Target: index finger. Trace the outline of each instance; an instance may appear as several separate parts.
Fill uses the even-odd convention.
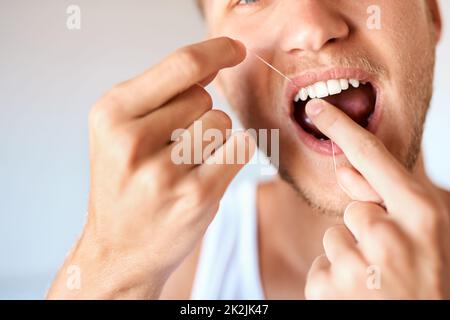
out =
[[[221,37],[188,46],[177,50],[161,62],[135,78],[127,81],[118,86],[121,102],[119,111],[134,117],[144,116],[165,103],[175,96],[185,91],[197,83],[199,83],[217,73],[221,69],[234,66],[245,60],[246,50],[244,46],[241,42],[225,37]]]
[[[323,100],[313,100],[307,104],[306,109],[307,113],[317,128],[333,141],[336,142],[343,151],[352,165],[366,178],[369,183],[384,200],[387,208],[395,212],[401,212],[406,208],[399,208],[399,203],[407,203],[414,198],[411,188],[415,183],[408,171],[399,163],[380,141],[377,137],[357,124],[342,111]],[[406,201],[399,201],[399,197],[405,200]]]

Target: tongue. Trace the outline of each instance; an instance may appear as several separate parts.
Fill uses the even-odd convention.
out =
[[[347,114],[351,118],[362,127],[368,127],[369,119],[375,108],[375,99],[376,99],[373,88],[369,83],[365,85],[362,85],[358,88],[352,88],[345,91],[340,94],[331,96],[330,96],[323,99],[337,107]],[[306,114],[305,109],[306,103],[303,103],[300,107],[296,105],[295,112],[295,118],[305,131],[313,135],[319,139],[327,139],[315,126]]]

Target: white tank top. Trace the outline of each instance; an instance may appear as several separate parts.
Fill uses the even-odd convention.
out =
[[[257,183],[248,181],[228,190],[222,199],[219,211],[207,231],[203,240],[201,251],[191,294],[191,298],[195,300],[203,299],[208,300],[260,300],[264,299],[259,267],[256,198]]]

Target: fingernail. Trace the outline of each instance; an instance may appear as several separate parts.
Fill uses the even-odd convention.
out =
[[[322,101],[317,99],[312,99],[306,106],[306,112],[308,116],[312,116],[313,117],[319,115],[323,110],[325,106],[323,102]]]

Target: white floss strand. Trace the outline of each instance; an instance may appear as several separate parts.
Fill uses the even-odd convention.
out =
[[[344,193],[345,193],[350,196],[350,195],[347,191],[341,184],[337,176],[337,167],[336,154],[335,145],[333,141],[331,141],[333,156],[334,172],[336,180],[336,181],[338,185]]]
[[[336,156],[335,145],[333,141],[331,141],[333,156],[334,172],[337,177],[337,165]]]
[[[257,54],[247,49],[247,51],[253,55],[264,64],[277,73],[288,81],[296,87],[298,88],[298,87],[293,80],[275,67],[260,56]]]

